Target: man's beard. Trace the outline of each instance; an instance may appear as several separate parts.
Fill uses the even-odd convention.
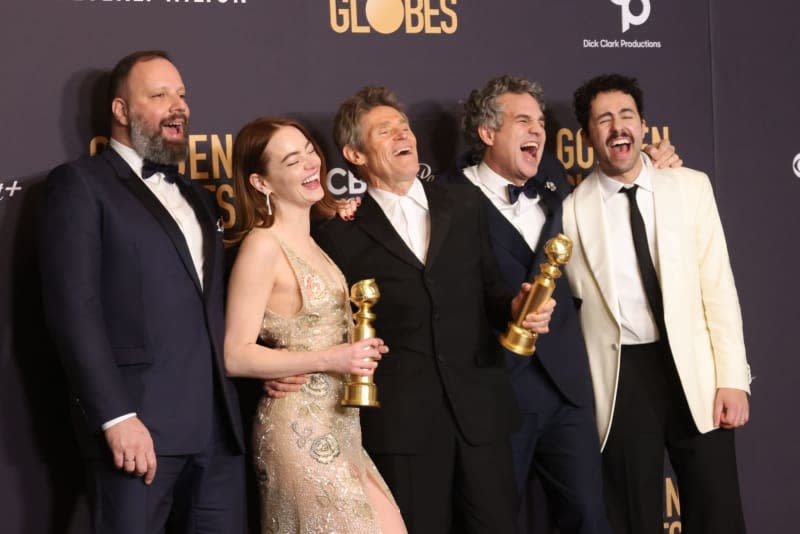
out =
[[[134,114],[130,117],[129,133],[132,145],[135,151],[145,160],[164,165],[177,165],[186,159],[188,151],[188,138],[186,134],[188,126],[188,119],[184,124],[184,134],[181,141],[169,141],[162,136],[159,127],[154,131],[150,131],[147,124]],[[178,117],[186,119],[184,114],[168,117],[164,122],[168,122]]]

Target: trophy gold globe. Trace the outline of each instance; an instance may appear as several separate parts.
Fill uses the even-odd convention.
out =
[[[355,324],[353,330],[352,341],[355,342],[375,337],[375,330],[370,323],[376,318],[371,308],[380,300],[380,292],[374,279],[365,279],[353,284],[350,291],[350,299],[358,309],[354,315]],[[379,407],[380,403],[377,399],[377,388],[371,376],[351,375],[346,375],[345,393],[340,405],[352,407]]]
[[[559,234],[546,242],[544,250],[548,261],[539,265],[540,272],[531,283],[532,287],[524,303],[521,311],[514,322],[509,322],[506,332],[500,336],[500,342],[503,347],[520,356],[532,356],[535,352],[535,346],[538,335],[522,327],[523,320],[528,314],[534,312],[549,300],[555,288],[556,281],[561,275],[560,267],[567,264],[571,256],[572,248],[572,241],[565,234]]]

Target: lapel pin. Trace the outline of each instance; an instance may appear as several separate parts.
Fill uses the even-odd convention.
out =
[[[224,233],[224,228],[223,221],[222,217],[219,217],[216,223],[216,226],[217,232],[222,233]]]
[[[547,181],[545,184],[545,188],[552,192],[556,191],[557,188],[555,184],[551,181]]]

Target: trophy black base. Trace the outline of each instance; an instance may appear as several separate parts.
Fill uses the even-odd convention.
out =
[[[500,338],[501,345],[508,350],[520,356],[531,357],[535,352],[535,344],[538,336],[515,324],[510,322],[506,331]]]
[[[363,383],[355,382],[353,383],[347,383],[345,387],[344,396],[341,402],[341,406],[352,407],[379,407],[380,403],[377,399],[377,386],[373,383]]]

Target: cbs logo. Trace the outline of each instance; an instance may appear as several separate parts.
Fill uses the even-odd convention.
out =
[[[458,22],[454,7],[459,0],[329,0],[331,29],[338,33],[369,33],[373,31],[383,34],[391,34],[403,28],[405,33],[412,34],[424,33],[429,34],[451,34],[456,33]]]
[[[330,193],[336,198],[345,197],[360,196],[366,193],[367,189],[367,183],[354,175],[350,170],[336,167],[329,170],[327,174],[327,187]],[[429,182],[434,179],[432,172],[431,166],[425,163],[420,163],[420,168],[417,174],[417,178],[423,181]]]

